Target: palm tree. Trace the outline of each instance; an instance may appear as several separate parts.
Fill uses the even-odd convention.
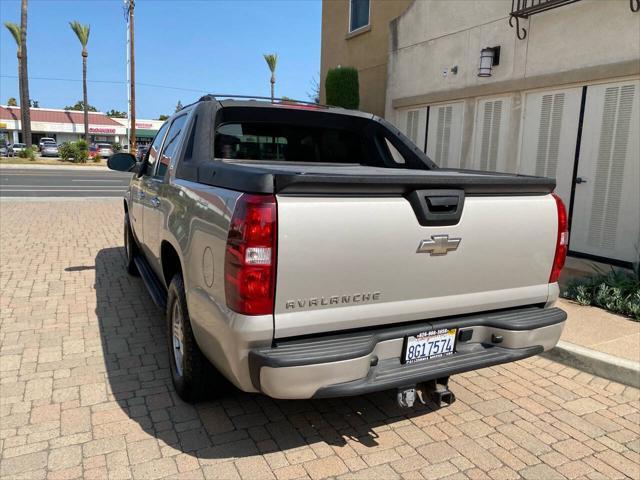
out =
[[[76,35],[81,44],[82,48],[83,70],[83,87],[84,133],[84,139],[88,142],[89,133],[88,130],[88,113],[87,78],[87,59],[88,55],[86,47],[89,39],[90,29],[90,25],[82,25],[77,20],[69,23],[71,28]]]
[[[271,73],[271,77],[270,81],[271,85],[271,100],[273,104],[274,98],[274,94],[275,76],[275,72],[278,58],[277,54],[263,54],[265,60]]]
[[[10,22],[3,23],[15,40],[17,47],[18,69],[21,119],[22,141],[29,146],[31,146],[30,114],[29,105],[28,83],[26,63],[26,35],[24,35],[21,26]],[[26,25],[26,0],[23,3],[24,22]]]

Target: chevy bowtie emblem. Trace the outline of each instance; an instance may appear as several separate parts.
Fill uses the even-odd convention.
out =
[[[437,256],[446,255],[449,251],[453,251],[457,249],[461,241],[461,238],[449,238],[448,234],[443,235],[432,235],[430,239],[421,241],[416,253],[430,253],[431,256]]]

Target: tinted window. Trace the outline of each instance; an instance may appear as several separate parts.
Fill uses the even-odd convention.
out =
[[[304,126],[291,124],[242,122],[225,124],[217,128],[215,139],[215,158],[247,160],[261,160],[303,162],[346,163],[369,164],[363,139],[357,132],[330,128]]]
[[[174,155],[179,142],[180,135],[184,128],[187,117],[186,115],[182,115],[174,120],[168,132],[166,140],[164,144],[157,170],[154,176],[162,178],[164,177],[171,161],[171,159]]]
[[[370,0],[351,0],[350,9],[350,31],[353,31],[368,25],[369,23],[370,4]]]
[[[147,172],[152,172],[154,166],[157,159],[164,135],[168,126],[168,123],[165,123],[160,129],[156,135],[147,153],[146,163],[148,163]]]

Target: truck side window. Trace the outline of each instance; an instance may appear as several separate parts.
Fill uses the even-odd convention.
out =
[[[154,177],[160,178],[164,178],[172,158],[178,145],[180,136],[185,125],[187,115],[183,115],[176,118],[171,125],[164,143],[157,168]]]
[[[384,138],[384,139],[390,155],[393,161],[397,164],[406,164],[406,160],[405,159],[402,155],[390,141],[385,137]]]
[[[146,157],[146,161],[147,165],[146,170],[147,174],[149,174],[153,171],[160,149],[162,142],[168,126],[168,121],[160,128],[147,152]]]

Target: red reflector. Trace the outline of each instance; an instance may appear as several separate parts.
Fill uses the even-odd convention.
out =
[[[243,194],[238,200],[231,220],[225,255],[225,292],[227,307],[239,313],[249,315],[273,314],[274,302],[276,246],[277,212],[276,201],[274,195],[257,195]]]
[[[558,281],[561,271],[564,266],[567,254],[569,241],[568,222],[567,214],[565,206],[562,200],[556,193],[551,193],[556,203],[558,227],[557,234],[555,255],[553,264],[549,279],[549,283],[554,283]]]

